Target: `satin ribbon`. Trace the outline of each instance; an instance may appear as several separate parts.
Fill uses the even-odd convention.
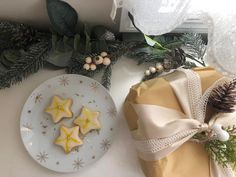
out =
[[[138,129],[131,132],[132,133],[139,156],[146,161],[158,160],[166,156],[170,153],[174,151],[187,141],[191,140],[194,135],[201,132],[211,130],[211,127],[215,124],[219,124],[225,127],[236,125],[235,113],[227,113],[218,115],[212,118],[208,124],[204,122],[206,111],[206,106],[212,89],[225,82],[230,80],[227,78],[222,78],[218,80],[202,94],[201,81],[197,73],[191,70],[179,69],[174,75],[165,77],[169,82],[177,97],[183,109],[184,113],[179,111],[155,105],[139,104],[132,104],[133,107],[138,116]],[[212,159],[210,162],[210,169],[211,177],[234,177],[233,169],[229,166],[224,168]]]

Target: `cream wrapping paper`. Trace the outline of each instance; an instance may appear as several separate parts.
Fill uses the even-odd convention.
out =
[[[206,153],[201,145],[189,142],[185,143],[184,142],[189,140],[194,134],[205,130],[215,122],[212,120],[208,125],[203,122],[205,115],[204,107],[205,103],[200,104],[198,103],[207,99],[201,99],[203,91],[207,97],[209,91],[205,92],[206,88],[213,84],[221,76],[212,69],[209,68],[198,71],[199,75],[193,74],[187,79],[186,74],[179,71],[169,75],[164,78],[160,78],[146,82],[132,88],[125,104],[125,113],[134,138],[144,171],[147,176],[180,176],[182,177],[191,175],[192,176],[210,176],[211,172],[211,177],[232,176],[229,170],[218,167],[214,162],[210,164]],[[226,119],[230,122],[224,122],[222,116],[233,117],[228,114],[226,115],[222,115],[217,121],[224,125],[231,124],[234,119]],[[161,97],[155,97],[156,93],[154,91],[158,92],[158,88],[165,96],[164,100],[159,101],[159,105],[157,100]],[[181,161],[175,162],[177,159],[170,160],[172,156],[176,157],[182,148],[182,157]],[[190,155],[185,148],[192,148],[196,153]],[[206,78],[207,80],[206,85],[202,84]],[[153,105],[146,102],[157,102]],[[188,157],[191,158],[190,163],[183,163],[189,161]],[[167,164],[161,163],[166,160],[168,160]],[[168,100],[168,96],[172,96],[172,99]],[[196,109],[196,105],[200,105],[200,107]],[[202,77],[202,83],[200,81],[200,77]],[[182,170],[172,170],[177,168]],[[149,92],[152,96],[149,98]],[[174,161],[176,165],[172,166]],[[188,93],[192,91],[192,95]],[[145,95],[147,98],[141,97]],[[162,82],[166,80],[168,82]]]

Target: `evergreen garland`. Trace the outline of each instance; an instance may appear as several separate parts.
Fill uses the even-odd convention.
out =
[[[41,68],[43,67],[45,57],[46,57],[50,49],[50,41],[44,39],[39,42],[35,43],[27,50],[23,53],[17,61],[17,62],[12,65],[9,70],[5,71],[7,72],[0,73],[0,89],[4,88],[9,87],[13,84],[20,82],[25,78],[31,74],[32,74],[36,72]]]
[[[159,62],[163,64],[165,71],[182,66],[189,68],[196,66],[192,61],[187,61],[186,57],[190,56],[190,59],[204,65],[203,56],[205,51],[205,47],[200,35],[192,34],[181,36],[167,35],[151,37],[155,42],[156,46],[149,46],[145,40],[141,41],[122,41],[121,37],[113,32],[109,28],[99,25],[91,28],[80,21],[76,12],[68,3],[57,0],[47,0],[47,8],[53,32],[39,30],[27,25],[5,21],[0,22],[0,88],[10,87],[11,85],[21,81],[29,75],[39,70],[43,65],[43,63],[49,63],[59,68],[66,68],[67,73],[81,74],[92,78],[96,73],[103,72],[101,82],[108,90],[110,87],[110,80],[112,73],[112,66],[124,55],[135,60],[139,64],[148,63],[153,64]],[[107,52],[111,60],[110,66],[101,65],[97,65],[95,70],[85,70],[83,66],[85,63],[84,59],[89,56],[99,55],[102,52]],[[150,79],[159,75],[159,73],[144,78],[144,80]],[[189,52],[181,49],[184,44]]]
[[[6,49],[25,49],[33,43],[38,41],[40,37],[47,35],[47,34],[48,33],[37,30],[34,28],[30,26],[20,23],[11,22],[7,21],[4,21],[0,22],[0,52]]]

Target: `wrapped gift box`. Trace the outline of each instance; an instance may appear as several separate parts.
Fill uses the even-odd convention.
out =
[[[140,163],[144,172],[147,177],[210,177],[210,159],[205,149],[203,144],[187,141],[177,149],[173,152],[164,157],[159,160],[145,160],[139,156]],[[184,84],[183,77],[178,76],[180,75],[179,71],[176,71],[165,76],[146,81],[133,86],[130,90],[128,95],[124,104],[124,111],[131,133],[136,130],[138,126],[137,122],[138,118],[137,114],[132,105],[135,104],[143,104],[156,105],[180,111],[184,113],[183,109],[170,83],[177,82],[183,82]],[[197,68],[193,70],[199,75],[201,80],[201,84],[203,92],[209,87],[217,80],[223,76],[212,68]],[[212,111],[208,106],[206,115],[207,117],[211,116]],[[183,92],[182,94],[188,94]]]

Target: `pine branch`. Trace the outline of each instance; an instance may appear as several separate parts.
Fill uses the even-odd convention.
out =
[[[101,83],[108,91],[110,89],[111,83],[112,69],[112,68],[110,64],[109,67],[108,65],[104,71],[104,73],[102,77]]]
[[[196,61],[202,65],[205,66],[205,63],[203,58],[206,51],[206,45],[204,41],[202,40],[202,36],[200,34],[192,33],[187,33],[182,36],[181,39],[183,42],[185,51],[189,58]]]
[[[236,81],[235,79],[230,82],[225,82],[224,84],[220,85],[214,89],[213,89],[208,101],[209,104],[215,109],[219,112],[229,113],[235,111],[236,99]]]
[[[41,41],[32,45],[17,61],[10,69],[5,72],[0,74],[0,89],[8,87],[19,82],[20,82],[31,74],[36,73],[39,69],[43,67],[44,59],[47,55],[51,47],[49,42],[51,41],[42,39]]]
[[[0,52],[6,49],[25,49],[33,43],[35,42],[39,42],[39,39],[41,39],[43,35],[43,37],[49,37],[49,33],[43,32],[40,31],[35,29],[30,26],[24,24],[11,22],[7,21],[1,21],[0,24]]]
[[[231,135],[229,140],[224,142],[223,141],[215,140],[208,141],[205,143],[205,147],[210,156],[213,160],[217,162],[224,167],[227,167],[227,165],[233,165],[234,168],[236,165],[236,136],[232,135]]]

